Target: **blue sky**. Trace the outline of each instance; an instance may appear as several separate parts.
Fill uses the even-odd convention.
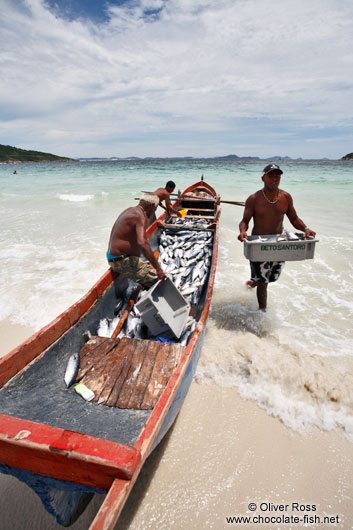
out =
[[[267,157],[275,155],[308,158],[339,158],[353,149],[353,2],[348,0],[106,0],[0,0],[0,65],[2,76],[0,87],[0,143],[75,157],[112,156],[222,156],[228,154]]]

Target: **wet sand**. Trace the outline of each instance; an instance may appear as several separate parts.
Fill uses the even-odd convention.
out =
[[[242,399],[234,388],[224,388],[194,382],[173,428],[167,437],[148,460],[122,513],[118,528],[134,530],[149,529],[215,529],[235,527],[240,528],[335,528],[352,529],[353,511],[353,444],[346,440],[342,434],[315,430],[302,434],[292,431],[253,402]],[[5,530],[52,530],[61,528],[43,508],[39,499],[29,488],[14,478],[0,475],[0,500],[1,528]],[[104,497],[96,496],[85,512],[71,528],[78,530],[87,529]],[[13,348],[19,335],[26,339],[27,330],[2,323],[2,337],[6,331],[7,343]],[[227,524],[226,516],[261,516],[264,523]],[[266,522],[266,517],[298,517],[303,520],[299,523]],[[304,516],[316,518],[316,523],[305,524]],[[257,507],[253,513],[248,508],[249,503],[255,503]],[[310,505],[311,509],[299,509],[305,505]],[[332,518],[324,522],[324,517]]]
[[[2,320],[4,321],[0,321],[0,335],[1,339],[0,344],[0,358],[7,354],[9,352],[31,336],[34,332],[32,328],[24,326],[18,324],[14,324],[7,320]]]

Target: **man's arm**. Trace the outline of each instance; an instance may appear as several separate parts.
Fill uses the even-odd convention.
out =
[[[297,214],[293,204],[293,200],[290,194],[288,194],[288,201],[289,205],[286,214],[289,220],[294,227],[299,230],[304,232],[305,233],[305,237],[307,240],[310,236],[315,237],[316,233],[307,227],[303,221],[299,218]]]
[[[158,279],[162,281],[166,277],[154,255],[152,250],[148,242],[145,231],[144,223],[138,222],[136,226],[137,242],[142,253],[148,260],[155,269],[156,270]]]
[[[176,214],[180,219],[181,215],[171,204],[170,198],[168,193],[165,198],[166,209],[169,215],[172,213]]]
[[[238,239],[242,242],[244,239],[248,239],[247,231],[248,227],[250,221],[253,216],[254,210],[254,200],[253,196],[250,196],[247,200],[245,204],[245,207],[243,217],[239,225],[239,228],[240,232],[238,236]]]

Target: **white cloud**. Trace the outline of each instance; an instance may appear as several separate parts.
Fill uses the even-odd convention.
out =
[[[143,0],[133,8],[109,7],[109,23],[97,25],[79,20],[69,22],[54,15],[41,0],[12,1],[0,0],[1,17],[0,24],[2,82],[0,88],[1,142],[70,156],[179,155],[210,155],[236,152],[231,146],[241,146],[245,131],[247,151],[236,154],[255,155],[262,136],[264,155],[281,154],[308,156],[300,151],[317,146],[310,156],[326,156],[325,149],[332,148],[333,128],[352,130],[352,64],[353,4],[349,1],[307,0],[222,0],[218,2],[202,0]],[[340,137],[333,157],[345,154]],[[189,136],[188,152],[181,152],[185,147],[184,135]],[[144,13],[158,10],[156,17],[145,17]],[[325,143],[325,127],[330,128]],[[315,142],[315,129],[319,131]]]

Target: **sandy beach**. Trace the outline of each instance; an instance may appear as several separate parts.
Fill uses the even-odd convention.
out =
[[[242,399],[235,388],[222,388],[214,384],[208,385],[194,382],[171,432],[148,460],[121,516],[118,527],[126,530],[171,528],[181,530],[185,528],[212,529],[235,527],[278,528],[352,528],[353,512],[353,474],[352,470],[353,446],[342,434],[314,430],[301,434],[293,431],[253,402]],[[61,528],[43,508],[39,499],[28,487],[14,478],[0,475],[0,508],[2,520],[1,528],[5,530],[43,529],[52,530]],[[6,338],[5,344],[10,348],[16,346],[20,337],[24,339],[31,334],[31,329],[2,322],[2,336]],[[73,530],[84,530],[88,527],[103,499],[97,495],[79,520],[72,526]],[[234,516],[256,517],[252,523],[228,523],[226,518]],[[295,517],[302,519],[299,523],[285,523]],[[249,503],[255,503],[257,507],[252,513],[249,508]]]
[[[32,328],[25,326],[11,323],[9,320],[0,321],[0,334],[1,338],[0,351],[0,358],[7,354],[9,352],[31,336],[34,332]]]

